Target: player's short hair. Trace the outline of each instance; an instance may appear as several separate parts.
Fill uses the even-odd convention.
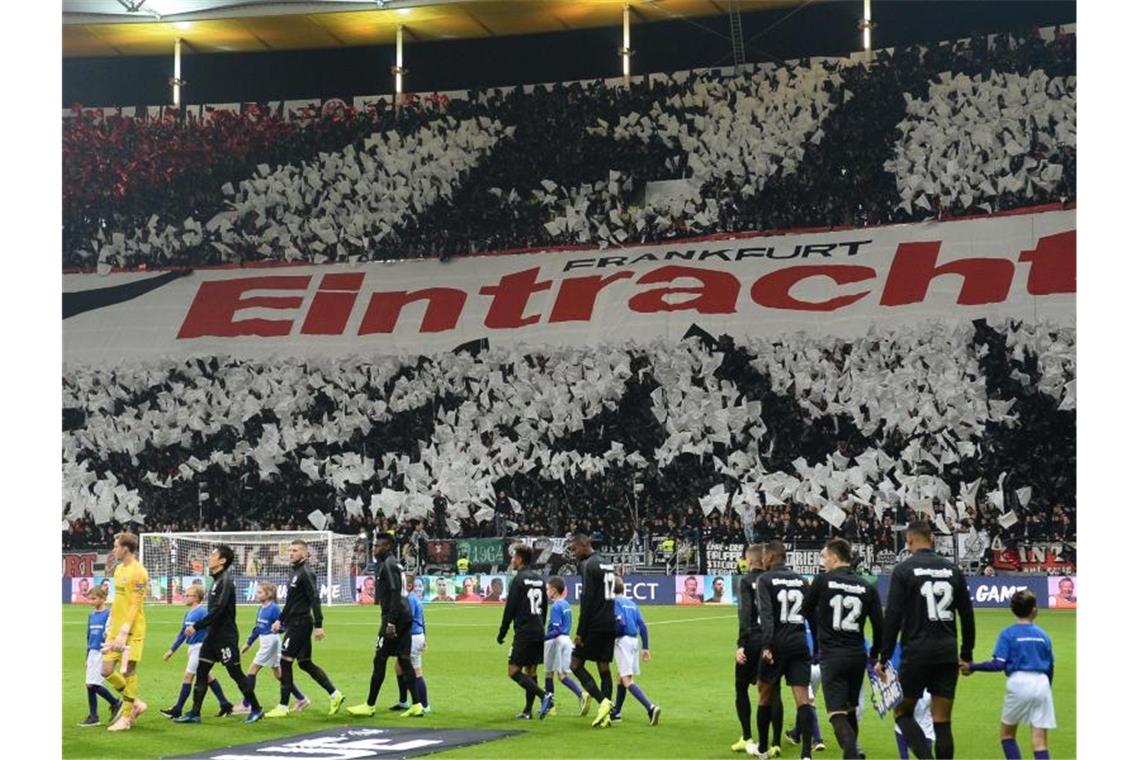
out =
[[[615,574],[614,581],[614,592],[617,594],[623,594],[625,589],[624,582],[621,576]]]
[[[839,561],[846,564],[850,564],[852,560],[852,549],[850,544],[847,540],[837,537],[828,540],[825,544],[825,548],[839,559]]]
[[[129,532],[121,532],[114,535],[114,542],[123,548],[127,549],[133,554],[137,554],[139,545],[139,540],[136,534]]]
[[[1015,592],[1011,598],[1010,603],[1010,608],[1014,615],[1020,618],[1029,617],[1037,607],[1037,603],[1036,598],[1032,591],[1026,589],[1022,589]]]
[[[525,566],[530,566],[533,561],[534,553],[532,547],[525,544],[517,544],[512,547],[512,554],[519,557],[522,562]]]
[[[275,602],[277,599],[277,589],[276,584],[265,581],[258,584],[258,587],[265,592],[267,599]]]
[[[906,534],[914,534],[920,536],[925,540],[929,542],[933,542],[933,530],[929,522],[922,520],[911,521],[907,526]]]
[[[565,583],[561,576],[552,576],[547,579],[547,584],[555,590],[560,596],[565,590]]]
[[[591,544],[591,539],[589,535],[580,532],[573,535],[571,539],[571,544],[590,546]]]
[[[299,538],[297,538],[290,541],[290,545],[295,545],[307,550],[307,542]]]
[[[205,598],[205,593],[204,586],[196,583],[191,585],[184,591],[184,595],[193,595],[200,601]]]
[[[786,548],[783,542],[773,540],[775,541],[770,541],[763,545],[763,551],[782,559],[786,557]]]
[[[108,594],[107,589],[101,585],[96,585],[87,590],[87,597],[97,597],[104,600],[107,598]]]
[[[229,568],[233,564],[235,557],[233,549],[227,544],[218,544],[215,548],[219,556],[226,564],[226,568]]]
[[[393,544],[395,540],[393,535],[388,532],[380,532],[375,537],[375,541],[379,542],[382,541],[391,544]]]
[[[760,558],[765,550],[765,546],[761,544],[750,544],[745,551],[745,557]]]

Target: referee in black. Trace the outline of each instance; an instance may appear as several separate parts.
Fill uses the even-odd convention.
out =
[[[925,689],[931,693],[931,711],[935,736],[934,757],[952,759],[954,751],[951,716],[960,664],[971,662],[975,639],[975,622],[971,599],[964,575],[958,566],[933,551],[933,534],[930,524],[923,520],[908,523],[905,542],[912,555],[896,566],[892,574],[886,609],[883,642],[876,671],[880,679],[884,678],[900,632],[903,649],[899,678],[903,696],[894,711],[896,722],[914,755],[921,759],[930,758],[924,734],[914,718],[914,707]],[[962,644],[958,648],[957,625],[960,618]]]
[[[876,588],[852,569],[852,550],[849,542],[841,538],[833,538],[827,542],[821,552],[822,563],[826,572],[816,575],[807,593],[804,604],[804,613],[815,633],[813,640],[820,657],[822,688],[828,714],[845,759],[858,758],[858,724],[856,712],[868,660],[876,658],[881,647],[883,616],[880,600]],[[867,620],[871,623],[872,641],[870,651],[865,650],[864,627]]]

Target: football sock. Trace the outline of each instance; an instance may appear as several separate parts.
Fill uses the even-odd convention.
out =
[[[630,694],[631,694],[649,711],[653,706],[651,702],[637,684],[632,684],[628,689]]]
[[[93,685],[87,685],[87,693],[89,708],[89,716],[97,716],[98,712],[98,698],[95,691],[96,687]]]
[[[574,672],[583,690],[599,703],[605,698],[599,689],[597,684],[584,665],[580,665]]]
[[[406,681],[402,675],[398,675],[399,696],[398,701],[402,704],[408,704],[408,699],[409,695]]]
[[[810,705],[805,704],[797,707],[796,716],[796,722],[800,737],[802,754],[801,757],[810,758],[812,745],[812,714],[814,711]]]
[[[810,707],[811,713],[812,737],[814,742],[818,743],[822,742],[822,736],[818,718],[818,713],[816,707]]]
[[[736,695],[735,704],[737,716],[742,732],[742,736],[746,741],[750,741],[752,737],[751,726],[751,708],[749,690],[750,685],[745,681],[738,678],[736,682]]]
[[[191,713],[197,715],[201,715],[201,708],[204,701],[211,667],[212,663],[200,661],[196,673],[193,690]]]
[[[215,678],[209,682],[208,687],[218,700],[220,704],[226,704],[230,701],[225,696],[220,681]]]
[[[253,687],[253,679],[247,677],[242,670],[238,661],[228,663],[225,667],[228,674],[238,687],[244,697],[248,702],[252,711],[257,712],[262,709]],[[227,702],[221,690],[220,683],[215,682],[218,687],[215,693],[223,704]]]
[[[847,711],[847,715],[848,721],[855,737],[856,742],[858,742],[859,732],[859,723],[857,711],[855,709]]]
[[[911,752],[921,760],[931,760],[932,756],[927,745],[927,741],[924,733],[912,714],[908,715],[901,715],[896,717],[896,724],[901,731]]]
[[[331,682],[325,672],[311,660],[306,659],[300,662],[299,667],[311,677],[320,686],[331,696],[337,690]]]
[[[771,726],[772,709],[772,705],[758,705],[757,712],[758,745],[761,752],[764,752],[768,746],[768,733]]]
[[[528,705],[527,710],[529,713],[531,706],[530,696],[540,700],[544,697],[544,693],[531,676],[520,670],[510,677],[528,693]]]
[[[569,676],[567,676],[561,679],[562,684],[579,698],[582,696],[582,690],[574,679]]]
[[[1002,739],[1001,744],[1004,756],[1008,760],[1021,760],[1021,754],[1017,742],[1015,738],[1010,738],[1008,739]]]
[[[190,696],[192,688],[192,683],[182,683],[178,699],[172,709],[174,712],[181,713],[185,705],[185,703]]]
[[[138,677],[137,672],[125,677],[126,685],[124,691],[124,699],[132,703],[137,699],[138,693]]]
[[[909,760],[909,753],[906,739],[901,732],[896,731],[894,734],[899,754],[900,760]]]
[[[279,704],[284,705],[288,705],[290,694],[294,691],[293,661],[282,658],[280,668],[281,668],[280,681],[280,699]]]
[[[250,673],[247,677],[249,681],[251,688],[256,688],[256,673]],[[249,705],[248,699],[243,696],[242,704],[248,707]]]
[[[779,746],[782,742],[782,735],[783,731],[782,727],[784,722],[783,707],[782,699],[778,690],[771,705],[771,713],[772,745]]]
[[[294,684],[291,689],[291,694],[299,701],[305,699],[305,696],[298,687]]]
[[[547,674],[544,679],[544,688],[547,693],[553,693],[554,689],[554,679],[552,675]]]
[[[385,680],[388,657],[377,652],[374,656],[369,692],[367,700],[367,706],[375,706],[379,693]]]
[[[623,685],[619,683],[617,687],[616,697],[614,703],[614,707],[611,714],[620,714],[627,694],[627,688]]]
[[[1049,752],[1046,748],[1045,750],[1034,750],[1034,756],[1035,760],[1049,760],[1050,756]]]
[[[856,736],[851,726],[847,713],[831,715],[830,719],[837,739],[843,750],[843,758],[846,760],[858,757],[858,752],[856,748]]]
[[[114,696],[111,692],[101,685],[92,687],[96,695],[102,698],[112,705],[116,704],[118,700]]]
[[[606,699],[611,699],[614,692],[612,674],[608,668],[605,670],[599,670],[600,682],[600,691]]]
[[[109,675],[105,677],[105,682],[122,695],[126,687],[126,680],[118,669],[116,669]]]
[[[935,734],[935,739],[934,754],[936,758],[952,758],[954,754],[954,746],[953,737],[951,729],[951,723],[949,721],[942,723],[938,722],[934,722],[933,726]]]
[[[422,706],[426,708],[429,706],[427,694],[426,680],[421,676],[417,676],[414,681],[417,700]]]

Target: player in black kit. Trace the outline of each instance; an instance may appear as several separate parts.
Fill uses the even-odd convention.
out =
[[[502,645],[512,621],[515,633],[508,659],[507,675],[527,693],[525,709],[515,717],[530,720],[535,698],[540,700],[539,720],[544,719],[553,704],[553,694],[542,692],[535,679],[537,665],[543,661],[545,625],[548,604],[544,578],[530,567],[533,560],[533,549],[524,545],[517,545],[512,549],[511,568],[517,572],[511,582],[496,642]]]
[[[741,579],[739,588],[738,627],[735,678],[736,712],[742,731],[741,739],[730,747],[734,751],[744,751],[751,755],[758,755],[758,744],[753,741],[751,728],[752,714],[749,692],[750,688],[757,683],[764,641],[771,636],[765,633],[763,627],[765,619],[760,613],[760,605],[757,595],[757,581],[763,569],[763,547],[757,543],[746,549],[747,572]]]
[[[786,550],[782,542],[773,541],[764,545],[763,564],[765,571],[756,579],[756,591],[763,623],[762,651],[759,677],[761,681],[758,714],[758,752],[762,757],[766,754],[773,702],[777,693],[777,685],[781,676],[791,688],[797,709],[796,724],[801,741],[802,758],[810,758],[812,747],[812,712],[808,700],[808,689],[811,679],[811,654],[808,647],[802,606],[809,585],[803,577],[785,566]]]
[[[212,668],[215,663],[221,663],[249,702],[250,712],[244,722],[252,723],[262,719],[263,713],[255,693],[241,667],[238,640],[235,589],[230,570],[234,557],[233,548],[223,544],[215,547],[206,560],[213,582],[209,594],[208,613],[184,632],[188,639],[198,630],[207,630],[200,652],[193,693],[193,703],[190,711],[173,720],[178,723],[201,723],[200,714]]]
[[[372,716],[375,711],[375,705],[386,676],[387,664],[390,657],[396,657],[400,669],[397,678],[403,680],[403,688],[407,688],[410,694],[415,688],[415,674],[411,659],[411,612],[406,598],[407,594],[403,567],[399,564],[394,551],[394,537],[388,533],[381,533],[375,538],[374,555],[379,563],[376,571],[375,592],[381,606],[382,617],[377,637],[368,697],[366,703],[348,708],[348,714],[360,717]]]
[[[614,691],[611,670],[616,632],[613,604],[616,575],[612,564],[605,564],[594,551],[587,535],[579,533],[572,538],[570,547],[578,563],[578,572],[582,580],[578,625],[571,657],[571,670],[578,678],[583,689],[600,704],[592,726],[605,727],[610,725],[609,717],[613,707],[610,697]],[[599,675],[600,687],[584,666],[586,661],[596,661]]]
[[[299,668],[311,676],[330,696],[329,716],[336,714],[345,699],[342,693],[334,687],[326,673],[312,661],[312,637],[320,641],[325,637],[319,591],[314,573],[306,564],[308,553],[306,541],[295,539],[289,544],[289,557],[293,570],[280,620],[274,623],[273,630],[283,632],[281,659],[280,704],[266,714],[265,718],[282,718],[289,715],[288,702],[292,693],[294,680],[293,663],[297,662]]]
[[[931,713],[935,735],[934,757],[953,758],[954,747],[950,721],[960,665],[971,661],[975,638],[975,622],[971,599],[964,575],[957,566],[933,551],[933,534],[929,522],[917,521],[907,525],[906,540],[911,556],[896,566],[892,574],[885,616],[883,644],[876,670],[880,678],[885,678],[885,665],[891,660],[900,630],[903,649],[899,678],[903,698],[894,711],[896,721],[912,752],[919,758],[930,758],[924,735],[914,717],[914,705],[926,689],[931,693]],[[956,618],[960,618],[962,641],[958,650]]]
[[[820,656],[822,688],[830,721],[846,758],[858,758],[858,724],[856,713],[868,659],[876,658],[880,649],[883,618],[881,604],[876,588],[851,568],[852,554],[850,543],[841,538],[832,538],[820,552],[825,572],[814,577],[804,603],[804,614],[813,627],[814,641]],[[870,652],[866,652],[863,630],[867,620],[871,623],[872,641]]]

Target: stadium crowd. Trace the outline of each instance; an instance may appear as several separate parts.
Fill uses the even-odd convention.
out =
[[[715,339],[698,331],[681,343],[624,344],[523,354],[504,347],[442,354],[405,362],[387,356],[335,361],[198,359],[110,368],[67,368],[63,379],[64,546],[101,546],[124,524],[159,530],[307,530],[317,526],[351,534],[374,523],[409,535],[420,527],[431,537],[562,534],[581,529],[616,547],[659,534],[741,541],[748,533],[804,541],[837,534],[894,547],[893,526],[923,515],[945,532],[974,529],[999,537],[1009,547],[1031,540],[1075,540],[1075,335],[1072,329],[979,321],[956,328],[934,322],[850,340],[793,336],[780,341]]]
[[[334,107],[295,121],[256,105],[237,114],[218,110],[204,120],[138,119],[77,109],[64,123],[64,267],[86,270],[148,266],[191,266],[262,259],[357,260],[459,255],[473,252],[571,244],[609,245],[742,230],[875,224],[976,213],[1075,199],[1075,36],[1058,31],[1047,43],[1037,32],[880,52],[872,64],[843,59],[760,66],[733,76],[717,73],[658,75],[636,80],[629,89],[607,87],[601,82],[467,93],[468,98],[414,100],[406,109]],[[668,180],[668,191],[648,192],[647,183]]]

